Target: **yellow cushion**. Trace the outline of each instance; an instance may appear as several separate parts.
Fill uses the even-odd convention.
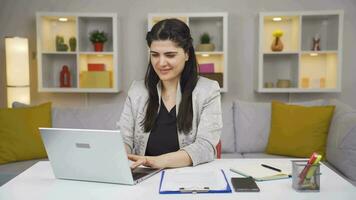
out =
[[[271,129],[268,143],[266,151],[271,154],[283,155],[295,157],[309,157],[314,151],[324,156],[326,141],[330,123],[333,115],[334,106],[320,106],[308,107],[296,105],[289,105],[278,102],[272,102],[272,106]]]
[[[41,105],[32,107],[19,108],[11,109],[8,108],[4,109],[0,109],[0,164],[16,161],[22,160],[26,160],[38,158],[42,158],[47,156],[39,132],[38,127],[51,127],[51,103],[46,103]]]

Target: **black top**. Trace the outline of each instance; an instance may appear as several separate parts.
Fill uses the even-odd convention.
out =
[[[176,105],[169,112],[161,99],[161,106],[154,126],[151,131],[147,144],[145,155],[148,156],[156,156],[170,152],[174,152],[179,150],[179,146],[177,130]]]

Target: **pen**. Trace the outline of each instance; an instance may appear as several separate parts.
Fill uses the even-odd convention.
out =
[[[261,166],[275,171],[280,172],[283,170],[270,166],[265,164],[261,164]]]

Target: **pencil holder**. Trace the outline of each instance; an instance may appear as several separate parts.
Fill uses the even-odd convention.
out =
[[[298,160],[296,161],[292,161],[292,186],[296,191],[303,192],[319,192],[320,190],[320,164],[309,165],[307,164],[308,160]]]

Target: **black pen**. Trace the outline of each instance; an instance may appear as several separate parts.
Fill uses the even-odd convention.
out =
[[[278,172],[281,172],[282,170],[268,165],[262,164],[260,165],[262,166],[269,169],[274,170]]]

